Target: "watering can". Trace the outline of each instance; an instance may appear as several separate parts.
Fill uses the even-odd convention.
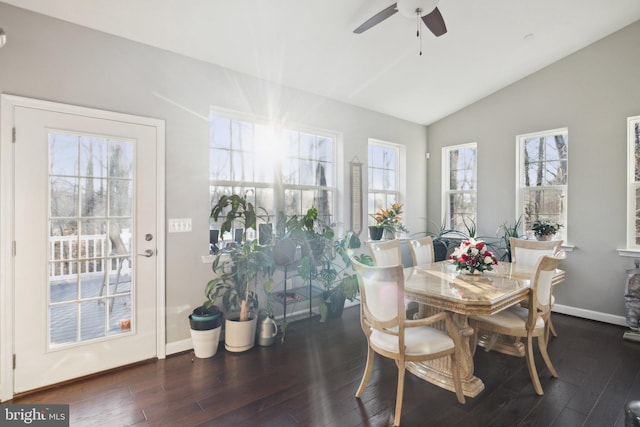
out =
[[[257,330],[258,338],[258,344],[261,346],[269,346],[274,344],[278,329],[277,325],[274,319],[268,316],[265,316],[259,321]]]

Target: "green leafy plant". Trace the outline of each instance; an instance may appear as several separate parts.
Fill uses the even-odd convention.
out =
[[[302,255],[296,273],[305,281],[315,281],[321,285],[323,292],[320,307],[321,322],[325,321],[330,310],[334,308],[336,304],[344,304],[345,299],[352,301],[357,296],[358,290],[357,277],[348,254],[361,247],[361,242],[358,236],[349,231],[343,238],[335,239],[335,233],[330,224],[326,224],[319,220],[316,208],[311,208],[306,215],[299,218],[291,217],[287,223],[287,231],[289,238],[294,239],[301,248]],[[356,257],[360,262],[372,264],[371,258],[366,253]]]
[[[267,289],[272,286],[273,259],[270,246],[259,246],[256,240],[221,250],[214,259],[212,266],[215,277],[206,284],[205,294],[211,305],[221,298],[223,307],[229,311],[240,310],[240,321],[249,320],[251,310],[259,305],[256,290],[258,275],[263,274]]]
[[[223,305],[227,311],[240,310],[240,321],[249,320],[251,309],[258,306],[256,288],[258,277],[262,273],[265,289],[273,288],[272,274],[274,267],[271,245],[259,245],[257,241],[248,242],[244,241],[240,245],[229,246],[218,252],[215,257],[212,266],[215,277],[207,283],[205,288],[206,306],[214,305],[220,298]],[[221,232],[230,231],[237,220],[244,226],[244,234],[249,227],[255,230],[257,217],[254,205],[247,201],[246,196],[234,195],[222,196],[211,211],[211,216],[216,222],[221,215],[225,217],[220,228]]]
[[[401,231],[407,232],[408,231],[402,222],[402,212],[403,205],[396,202],[391,205],[391,208],[384,208],[379,210],[374,214],[369,215],[374,219],[374,223],[372,226],[384,229],[393,233]]]
[[[521,226],[523,217],[522,214],[513,225],[510,225],[505,222],[499,227],[498,232],[501,232],[499,249],[504,252],[500,258],[503,261],[507,259],[510,263],[512,258],[511,256],[510,237],[516,238],[520,238],[519,230]]]
[[[536,237],[547,236],[555,235],[563,225],[556,222],[553,222],[547,219],[536,219],[532,225],[532,229]]]

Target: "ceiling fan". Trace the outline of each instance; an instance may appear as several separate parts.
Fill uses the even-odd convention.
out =
[[[441,36],[447,32],[446,26],[442,16],[437,7],[438,0],[397,0],[397,2],[379,12],[370,18],[354,30],[354,33],[359,34],[369,29],[390,17],[398,12],[405,17],[421,19],[429,30],[437,37]],[[420,35],[419,26],[418,28],[418,36]]]

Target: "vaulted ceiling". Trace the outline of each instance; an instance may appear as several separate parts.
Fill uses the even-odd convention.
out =
[[[352,31],[371,16],[392,4],[391,0],[19,0],[1,0],[7,3],[91,28],[185,55],[286,86],[317,94],[414,122],[427,125],[568,55],[640,19],[640,0],[440,0],[438,6],[449,31],[437,39],[423,26],[422,41],[416,37],[417,20],[396,14],[360,35]]]

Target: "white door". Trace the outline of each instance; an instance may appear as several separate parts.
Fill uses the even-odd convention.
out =
[[[114,119],[89,114],[92,110],[71,108],[63,112],[17,105],[13,113],[16,136],[14,145],[14,351],[15,355],[14,392],[18,393],[157,356],[158,301],[157,252],[158,247],[156,149],[158,127],[127,121],[115,114]]]

